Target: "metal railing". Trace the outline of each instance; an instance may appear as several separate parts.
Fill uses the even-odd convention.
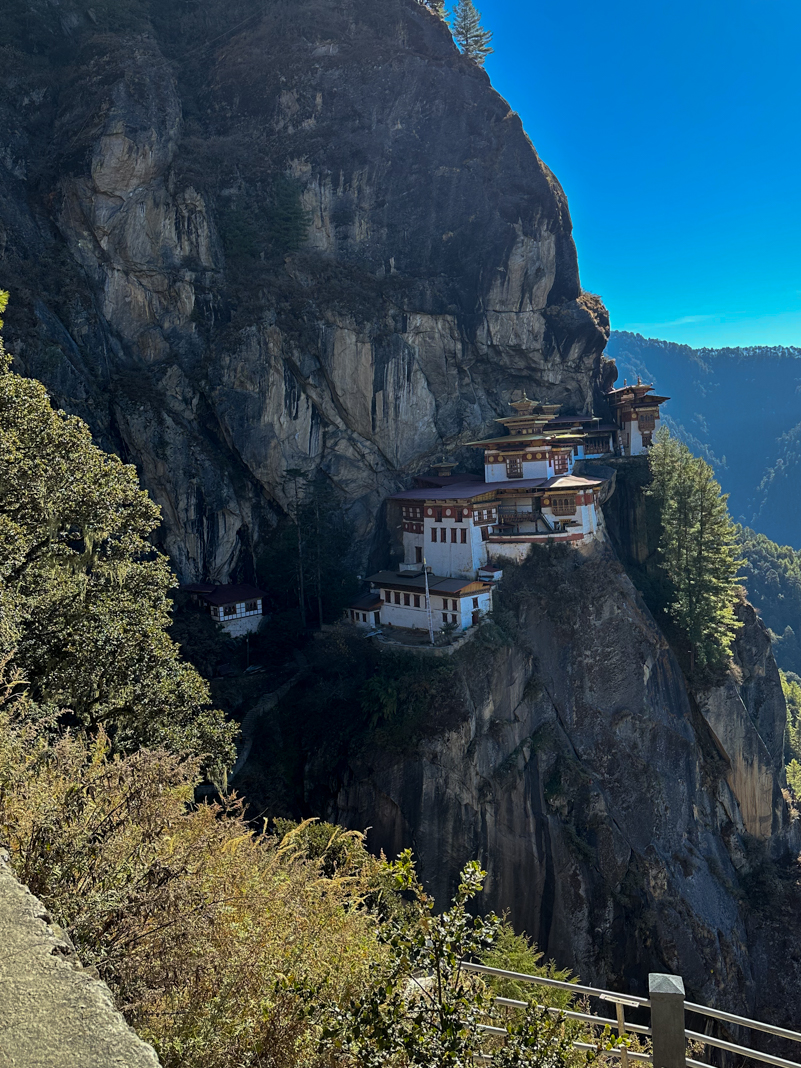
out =
[[[600,1028],[615,1029],[622,1040],[628,1032],[651,1040],[651,1053],[628,1048],[625,1042],[607,1051],[606,1056],[621,1057],[621,1068],[627,1068],[629,1061],[646,1062],[656,1068],[711,1068],[708,1062],[695,1060],[687,1056],[688,1043],[710,1047],[778,1068],[801,1068],[800,1063],[746,1046],[718,1036],[687,1029],[685,1013],[701,1015],[716,1023],[763,1033],[783,1040],[801,1044],[801,1033],[686,1001],[683,980],[678,976],[650,973],[648,999],[575,983],[501,969],[464,961],[462,967],[483,975],[567,991],[573,995],[615,1005],[615,1019],[594,1013],[561,1009],[536,1003],[538,1008]],[[625,1020],[625,1007],[650,1010],[651,1026]],[[501,1007],[528,1009],[530,1002],[496,996],[494,1003]],[[507,1036],[507,1029],[486,1024],[481,1027],[488,1035]],[[595,1050],[596,1046],[589,1042],[575,1041],[572,1045],[578,1049]],[[481,1054],[480,1060],[491,1060],[491,1054]]]

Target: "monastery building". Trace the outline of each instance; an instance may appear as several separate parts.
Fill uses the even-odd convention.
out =
[[[391,496],[390,505],[402,524],[403,562],[396,571],[382,571],[368,577],[372,591],[352,603],[347,614],[352,621],[368,628],[381,625],[436,630],[453,623],[461,631],[477,623],[492,607],[492,583],[500,579],[504,560],[522,561],[536,542],[584,543],[604,535],[598,500],[605,480],[573,475],[574,462],[581,459],[640,454],[650,447],[664,397],[647,396],[653,387],[638,385],[611,391],[607,396],[616,421],[610,424],[590,415],[558,415],[558,406],[534,402],[526,397],[510,405],[514,414],[497,421],[500,428],[494,436],[467,444],[483,451],[484,479],[469,475],[453,475],[453,463],[436,464],[433,474],[416,477],[416,487]]]
[[[263,603],[264,591],[253,586],[241,584],[229,584],[194,583],[181,586],[184,591],[193,595],[196,600],[208,606],[212,618],[221,624],[229,637],[240,637],[258,630],[263,614]]]

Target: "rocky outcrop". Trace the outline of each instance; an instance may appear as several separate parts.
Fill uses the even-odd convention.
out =
[[[381,499],[433,455],[478,435],[519,388],[582,411],[591,409],[609,323],[600,300],[581,291],[565,194],[484,72],[458,53],[444,24],[414,0],[352,0],[343,6],[317,0],[233,12],[230,4],[212,3],[193,16],[172,11],[176,23],[144,20],[134,3],[106,27],[95,11],[36,0],[29,24],[14,39],[17,64],[0,121],[7,133],[0,281],[12,288],[11,343],[20,368],[44,380],[62,405],[87,417],[101,441],[134,461],[164,513],[164,543],[182,576],[222,579],[252,570],[254,552],[287,507],[287,470],[322,475],[337,487],[357,533],[360,558],[381,535],[374,523]],[[36,64],[32,54],[61,54],[66,45],[74,58],[70,65]]]
[[[17,1068],[71,1068],[77,1064],[84,1068],[159,1068],[157,1053],[131,1030],[115,1006],[108,987],[81,967],[70,941],[53,924],[41,902],[14,878],[4,860],[0,861],[0,1060]]]
[[[743,682],[728,681],[697,701],[687,690],[681,668],[636,590],[608,546],[581,551],[537,551],[520,569],[507,569],[499,596],[502,608],[514,613],[519,631],[513,645],[488,649],[475,642],[463,665],[466,715],[461,723],[400,757],[372,751],[353,762],[337,802],[336,816],[352,826],[371,825],[371,843],[390,853],[411,844],[438,899],[446,900],[461,864],[475,855],[488,872],[485,904],[504,911],[562,965],[573,966],[585,980],[643,993],[649,970],[682,974],[692,999],[715,1003],[724,991],[729,1008],[754,1009],[756,995],[739,881],[749,872],[748,834],[765,837],[787,820],[769,753],[776,740],[779,702],[770,703],[775,667],[763,643],[764,631],[750,609],[735,651]],[[759,719],[773,725],[762,740]]]
[[[709,727],[724,765],[727,782],[736,799],[746,832],[762,839],[778,834],[786,825],[787,815],[782,793],[784,782],[784,741],[786,706],[768,631],[750,603],[742,599],[735,608],[740,627],[734,647],[732,666],[715,684],[698,683],[692,697]],[[650,477],[647,456],[609,461],[607,472],[614,475],[614,492],[603,502],[604,514],[614,547],[629,574],[658,614],[669,594],[659,556],[660,525],[658,508],[647,492]]]
[[[706,688],[697,694],[698,705],[715,738],[727,766],[726,779],[737,801],[745,828],[750,834],[763,839],[779,833],[787,822],[786,806],[782,794],[784,782],[784,737],[786,721],[786,708],[777,666],[772,653],[769,634],[751,605],[745,602],[738,605],[737,616],[742,625],[734,646],[733,667],[723,685]]]

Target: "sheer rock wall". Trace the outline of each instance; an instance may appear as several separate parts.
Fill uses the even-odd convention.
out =
[[[766,848],[788,823],[778,779],[768,754],[776,738],[760,734],[759,721],[773,723],[784,706],[780,691],[754,700],[748,679],[772,682],[776,664],[753,652],[767,637],[753,612],[737,639],[736,658],[745,678],[740,685],[731,677],[698,700],[688,692],[679,664],[637,591],[608,546],[557,556],[544,550],[524,565],[525,581],[501,601],[515,606],[519,629],[513,645],[488,651],[475,642],[463,672],[466,715],[460,725],[401,755],[370,752],[353,762],[334,809],[336,818],[355,828],[370,824],[369,841],[391,855],[410,844],[420,859],[423,875],[440,902],[448,899],[461,864],[476,856],[488,872],[484,903],[498,911],[508,910],[517,928],[526,930],[546,953],[594,983],[646,995],[649,970],[682,974],[691,999],[766,1014],[755,977],[757,939],[749,935],[741,882],[761,862],[749,848],[750,835],[760,838]]]
[[[336,485],[356,529],[361,563],[376,538],[375,518],[382,498],[436,453],[482,432],[519,388],[582,411],[592,408],[609,321],[600,300],[581,291],[565,194],[484,72],[458,54],[446,27],[415,0],[302,0],[296,3],[205,5],[205,16],[168,3],[160,22],[154,9],[126,29],[106,29],[76,1],[56,7],[34,0],[30,25],[42,24],[33,44],[20,28],[0,124],[10,145],[0,169],[0,282],[13,289],[8,334],[20,368],[46,382],[61,405],[86,417],[101,441],[133,461],[164,512],[164,542],[183,578],[246,576],[278,513],[287,508],[287,470],[321,473]]]

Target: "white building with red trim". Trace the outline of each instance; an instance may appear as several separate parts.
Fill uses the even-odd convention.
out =
[[[351,620],[363,626],[387,625],[427,630],[430,617],[435,630],[453,622],[460,631],[469,628],[492,607],[492,582],[500,576],[504,560],[523,561],[534,543],[564,542],[576,544],[604,537],[599,502],[604,480],[572,474],[576,459],[613,454],[617,427],[590,416],[558,416],[558,406],[539,404],[525,397],[511,406],[516,414],[498,421],[503,429],[489,439],[468,443],[483,450],[485,478],[452,474],[453,464],[439,464],[434,475],[418,476],[416,487],[393,495],[388,501],[402,525],[403,562],[397,572],[380,572],[369,577],[371,593],[348,608]]]
[[[638,375],[637,384],[630,386],[624,381],[623,387],[610,390],[606,395],[616,421],[616,453],[625,456],[634,456],[646,453],[651,446],[660,423],[660,405],[671,398],[653,394],[653,386],[642,383]]]
[[[421,565],[417,567],[403,567],[396,571],[382,571],[370,576],[371,592],[362,599],[366,604],[369,599],[374,615],[359,610],[355,601],[348,610],[351,620],[362,626],[374,626],[378,622],[374,617],[379,616],[382,625],[413,629],[438,631],[451,625],[461,632],[476,624],[490,611],[492,603],[492,580],[485,578],[456,578],[433,574],[430,568]]]
[[[240,637],[257,630],[262,620],[264,591],[256,587],[245,584],[228,584],[194,583],[182,586],[183,590],[208,606],[213,619],[221,624],[230,637]]]

